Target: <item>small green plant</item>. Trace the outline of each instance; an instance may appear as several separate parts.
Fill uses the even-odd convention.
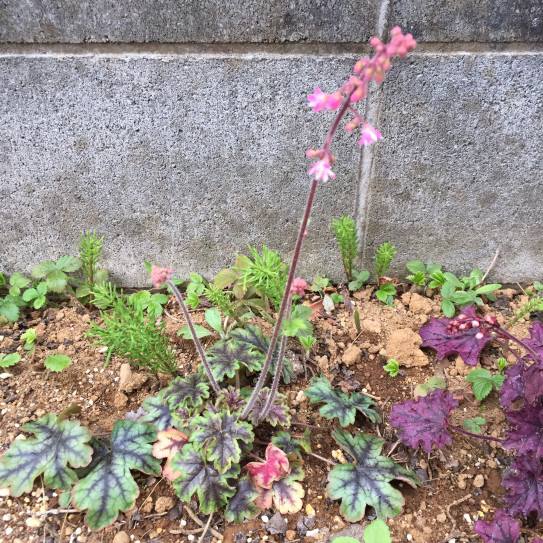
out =
[[[56,354],[47,357],[44,362],[44,364],[48,372],[60,372],[64,369],[71,364],[71,360],[69,356],[60,354]]]
[[[428,379],[426,383],[420,384],[415,387],[414,392],[414,397],[424,397],[430,392],[434,390],[441,389],[446,389],[446,384],[445,380],[437,376],[433,376]]]
[[[103,283],[107,280],[108,274],[108,270],[99,268],[99,262],[103,244],[104,236],[98,238],[96,232],[87,231],[81,235],[81,239],[78,245],[79,257],[81,264],[81,271],[86,275],[86,281],[77,288],[76,295],[79,298],[92,297],[92,290],[95,284]]]
[[[507,360],[504,358],[501,357],[497,359],[497,367],[499,372],[501,373],[507,366]]]
[[[361,334],[362,330],[361,327],[360,318],[360,314],[358,309],[355,309],[354,313],[353,314],[353,320],[358,334]]]
[[[304,357],[304,361],[308,360],[310,356],[310,352],[313,345],[316,341],[315,337],[311,335],[306,335],[308,336],[303,336],[299,338],[300,342],[305,349]]]
[[[425,288],[430,276],[435,273],[441,271],[441,266],[435,265],[426,265],[422,262],[418,260],[407,262],[406,266],[412,275],[408,275],[407,279],[413,283],[413,284],[421,289]]]
[[[9,282],[10,286],[9,290],[9,294],[13,296],[20,296],[22,289],[26,287],[31,282],[29,279],[25,278],[18,272],[11,276]]]
[[[366,270],[358,271],[353,269],[352,272],[353,279],[348,284],[348,289],[352,292],[359,290],[365,282],[369,279],[370,273]]]
[[[322,276],[316,276],[313,280],[311,287],[310,286],[311,291],[316,292],[324,296],[324,289],[332,285],[329,278]]]
[[[357,256],[358,252],[358,231],[352,218],[348,216],[343,216],[338,220],[333,220],[331,227],[337,241],[342,257],[342,261],[347,281],[350,282],[353,278],[353,263]]]
[[[386,282],[388,283],[383,283],[375,293],[377,298],[384,303],[390,306],[394,306],[393,298],[397,291],[395,285],[390,282]]]
[[[20,354],[14,353],[13,353],[5,355],[6,354],[0,354],[0,366],[1,368],[5,368],[13,366],[19,362],[21,358]]]
[[[399,363],[394,359],[389,359],[387,365],[384,366],[384,370],[388,372],[391,377],[395,377],[399,372]]]
[[[30,352],[32,354],[35,349],[37,336],[36,338],[35,328],[30,328],[20,336],[20,339],[25,341],[23,349]]]
[[[505,379],[505,375],[496,374],[492,375],[489,370],[482,368],[478,368],[468,373],[466,377],[467,381],[473,384],[473,392],[475,397],[479,400],[483,400],[490,393],[492,389],[499,390]]]
[[[520,309],[516,311],[514,316],[510,319],[509,324],[511,326],[515,325],[519,320],[525,317],[534,311],[543,311],[543,284],[536,281],[533,286],[535,293],[529,289],[523,290],[524,294],[527,294],[530,298]]]
[[[7,286],[6,281],[3,274],[0,271],[0,287],[4,287]]]
[[[35,286],[24,291],[22,298],[31,308],[38,309],[44,308],[47,304],[47,300],[46,296],[48,292],[47,282],[38,282]]]
[[[52,292],[60,293],[66,290],[70,278],[67,274],[79,270],[81,266],[81,262],[78,258],[68,255],[64,255],[55,262],[49,261],[39,264],[32,269],[32,276],[37,279],[45,278],[48,290]]]
[[[217,308],[211,308],[205,311],[205,318],[210,327],[215,331],[213,332],[200,325],[195,324],[194,328],[199,339],[211,335],[223,340],[229,339],[232,331],[237,325],[237,321],[228,322],[230,321],[226,316],[223,323],[220,313]],[[184,339],[189,340],[193,339],[191,333],[189,326],[185,326],[177,332],[178,335],[182,335]],[[249,316],[245,314],[242,318]]]
[[[474,433],[481,434],[482,432],[482,426],[486,424],[486,419],[482,417],[475,417],[471,419],[467,419],[463,422],[463,426],[469,431]]]
[[[128,298],[130,304],[131,304],[139,310],[146,311],[149,318],[151,319],[155,319],[159,317],[163,314],[163,307],[168,301],[168,296],[162,293],[152,294],[148,290],[143,290],[132,294]]]
[[[390,242],[386,242],[381,244],[377,250],[375,256],[375,271],[377,278],[386,276],[391,264],[394,257],[397,251],[393,245],[391,247]]]
[[[4,317],[10,322],[17,322],[19,319],[19,313],[20,308],[26,306],[26,304],[23,299],[19,296],[14,296],[9,294],[3,298],[0,298],[0,316]]]

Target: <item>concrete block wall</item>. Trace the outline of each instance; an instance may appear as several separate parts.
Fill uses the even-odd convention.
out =
[[[105,235],[104,262],[118,283],[129,286],[147,285],[143,260],[173,267],[180,278],[195,270],[210,278],[250,245],[267,245],[289,259],[309,184],[306,148],[321,146],[332,116],[312,113],[305,97],[316,86],[332,92],[348,77],[357,58],[371,52],[366,44],[372,34],[386,38],[395,24],[412,33],[420,45],[407,59],[396,60],[382,87],[371,86],[365,106],[366,119],[384,134],[377,146],[359,149],[356,136],[340,131],[334,146],[336,179],[319,187],[299,274],[310,278],[319,273],[342,279],[340,259],[328,224],[343,213],[355,216],[361,235],[359,269],[372,267],[372,256],[378,244],[389,240],[399,249],[393,273],[405,274],[404,262],[413,259],[442,264],[450,271],[463,274],[475,267],[486,269],[498,248],[501,253],[489,278],[503,282],[543,279],[543,148],[543,4],[538,0],[449,0],[321,0],[233,1],[101,0],[0,0],[0,201],[0,272],[29,272],[35,264],[74,252],[81,231],[92,228]]]

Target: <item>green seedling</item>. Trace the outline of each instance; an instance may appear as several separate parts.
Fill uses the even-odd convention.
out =
[[[420,384],[415,387],[414,392],[414,398],[425,397],[430,391],[440,389],[446,389],[446,384],[445,380],[441,378],[436,376],[431,376],[426,383]]]
[[[205,311],[205,318],[210,327],[215,331],[213,332],[200,325],[194,325],[198,338],[213,336],[222,340],[228,340],[232,331],[237,325],[236,321],[229,322],[228,316],[224,318],[224,323],[219,312],[216,308],[211,308]],[[191,340],[192,336],[189,327],[185,326],[177,332],[178,335],[182,335],[183,339]],[[241,316],[241,320],[251,317],[251,312]]]
[[[48,291],[47,282],[39,282],[35,287],[27,289],[22,295],[22,299],[31,307],[35,309],[39,309],[43,308],[47,304],[47,300],[46,296]]]
[[[300,342],[305,349],[304,357],[304,361],[308,360],[310,356],[310,352],[311,348],[316,341],[315,337],[311,335],[306,335],[308,336],[303,336],[299,338]]]
[[[311,287],[310,286],[311,291],[316,292],[324,296],[324,289],[327,287],[331,286],[331,283],[329,278],[321,276],[316,276],[313,280]]]
[[[20,361],[21,357],[19,354],[15,353],[4,355],[6,354],[0,354],[0,366],[1,368],[5,368],[10,367],[15,365]]]
[[[498,374],[492,375],[488,369],[478,368],[468,373],[466,377],[467,381],[473,384],[473,392],[475,397],[480,401],[487,397],[493,388],[498,391],[505,379],[505,376]]]
[[[10,286],[9,290],[9,294],[13,296],[20,296],[22,289],[26,287],[31,282],[29,279],[25,278],[18,272],[11,276],[9,282]]]
[[[358,231],[352,218],[347,216],[343,216],[338,220],[333,220],[331,227],[337,241],[342,257],[342,261],[347,281],[352,281],[353,275],[353,263],[357,256],[358,252]]]
[[[357,308],[354,312],[353,316],[353,320],[358,334],[361,334],[362,331],[361,327],[360,318],[360,314],[358,309]]]
[[[4,287],[7,286],[6,281],[3,274],[0,271],[0,287]]]
[[[481,434],[482,432],[482,426],[486,423],[486,419],[482,417],[475,417],[471,419],[467,419],[463,422],[463,426],[469,431],[474,433]]]
[[[413,274],[407,276],[407,279],[411,281],[413,284],[422,289],[425,288],[430,276],[435,273],[441,271],[441,266],[435,265],[426,265],[422,262],[418,260],[407,262],[406,267]]]
[[[501,357],[497,359],[497,367],[499,372],[501,373],[506,368],[507,364],[507,360],[504,358]]]
[[[108,277],[108,271],[99,267],[99,262],[103,244],[104,236],[98,238],[96,232],[86,231],[81,237],[78,247],[81,266],[81,270],[85,275],[87,279],[76,290],[76,296],[79,298],[92,298],[93,292],[93,288],[96,284],[105,283]]]
[[[389,359],[387,365],[384,366],[384,370],[388,372],[391,377],[395,377],[399,372],[399,363],[394,359]]]
[[[364,283],[368,281],[370,275],[369,271],[365,270],[359,271],[352,269],[352,275],[353,279],[348,284],[348,288],[352,293],[358,290],[362,287]]]
[[[388,305],[394,307],[393,297],[396,293],[396,286],[392,283],[383,283],[376,292],[376,296],[379,300]]]
[[[56,354],[48,357],[44,360],[44,365],[47,370],[45,378],[46,380],[48,377],[50,372],[60,372],[64,369],[71,364],[71,360],[69,356]]]
[[[392,261],[397,251],[396,251],[395,247],[390,245],[390,242],[386,242],[381,244],[377,250],[375,256],[375,271],[377,278],[385,276],[389,269]]]
[[[25,340],[25,343],[23,349],[30,352],[31,355],[34,352],[36,344],[36,334],[34,328],[30,328],[20,336],[20,340]]]
[[[19,296],[8,295],[4,298],[0,298],[0,317],[4,317],[10,322],[17,322],[19,318],[19,309],[25,306],[26,304],[23,299]]]
[[[60,293],[64,291],[68,286],[68,282],[71,278],[66,274],[74,272],[80,269],[81,265],[80,259],[69,255],[64,255],[55,262],[49,261],[39,264],[32,269],[32,276],[37,279],[45,278],[48,290],[53,292]]]

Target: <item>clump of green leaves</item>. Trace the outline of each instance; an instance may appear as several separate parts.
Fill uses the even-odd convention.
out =
[[[310,352],[313,345],[316,341],[315,337],[311,335],[306,335],[308,336],[304,336],[300,337],[300,342],[305,349],[304,358],[305,362],[306,361],[308,360],[310,356]]]
[[[414,397],[425,397],[430,392],[434,390],[441,389],[446,389],[446,384],[445,380],[437,376],[432,376],[424,383],[417,385],[414,390]]]
[[[39,282],[33,287],[28,289],[23,293],[22,298],[29,306],[35,309],[39,309],[43,308],[47,304],[47,300],[46,296],[48,292],[47,282]]]
[[[347,281],[350,282],[353,278],[353,265],[358,253],[358,229],[356,228],[354,220],[348,216],[343,216],[339,219],[333,220],[331,227],[337,241],[342,257],[342,261]]]
[[[10,322],[18,322],[19,316],[20,308],[27,306],[23,299],[19,296],[14,296],[9,294],[3,298],[0,297],[0,315],[6,318]]]
[[[505,376],[500,374],[494,374],[493,376],[489,370],[482,368],[477,368],[468,373],[466,377],[467,381],[473,384],[473,392],[475,397],[479,400],[483,400],[490,393],[492,389],[499,390],[499,389],[505,380]]]
[[[527,294],[530,298],[520,309],[516,311],[514,316],[510,320],[509,325],[513,326],[521,319],[525,317],[534,311],[543,311],[543,284],[537,281],[533,285],[533,290],[529,289],[523,290],[524,294]]]
[[[92,298],[92,289],[97,284],[103,283],[107,280],[108,274],[108,270],[99,268],[99,263],[101,252],[103,248],[103,244],[104,236],[98,237],[95,231],[86,231],[81,237],[78,247],[81,266],[81,271],[86,275],[86,281],[77,288],[76,295],[80,299],[88,296]]]
[[[463,425],[468,431],[478,434],[482,434],[482,426],[486,424],[486,419],[478,416],[471,419],[464,420]]]
[[[377,250],[375,256],[375,271],[377,278],[385,276],[389,269],[396,252],[395,246],[391,245],[390,242],[386,242],[381,244]]]
[[[375,294],[378,299],[384,303],[390,306],[394,306],[393,296],[397,293],[394,283],[390,282],[386,282],[381,285],[378,289]]]
[[[507,365],[507,360],[504,358],[501,357],[497,359],[496,364],[497,362],[497,367],[499,372],[503,372]]]
[[[34,328],[28,328],[20,337],[20,339],[25,341],[23,349],[32,353],[34,352],[36,344],[37,336],[36,338],[36,333]]]
[[[413,283],[413,284],[421,289],[425,288],[428,282],[431,275],[441,270],[441,266],[435,265],[426,265],[422,262],[418,260],[407,262],[406,267],[412,274],[407,276],[407,279]]]
[[[384,366],[384,370],[388,372],[391,377],[395,377],[399,372],[399,364],[397,360],[393,359],[389,359],[387,364]]]
[[[9,290],[9,294],[13,296],[20,296],[22,289],[26,287],[31,281],[23,276],[18,272],[17,272],[11,276],[9,282],[10,286]]]
[[[48,290],[52,292],[60,293],[66,290],[70,278],[67,274],[79,270],[81,266],[81,261],[76,257],[64,255],[55,262],[49,261],[39,264],[32,269],[32,276],[37,279],[41,279],[45,278]]]

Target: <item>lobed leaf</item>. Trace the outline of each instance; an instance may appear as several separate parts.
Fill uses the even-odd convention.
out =
[[[199,373],[193,373],[186,380],[179,377],[174,379],[165,390],[164,401],[168,403],[169,407],[173,411],[183,407],[188,407],[191,405],[196,408],[203,403],[203,401],[209,397],[209,386],[205,381],[205,377]]]
[[[175,425],[171,410],[166,399],[167,389],[165,388],[160,391],[157,395],[148,397],[144,401],[141,407],[146,413],[138,419],[144,422],[152,423],[159,431],[164,431]]]
[[[47,414],[33,422],[28,422],[23,425],[22,429],[35,435],[37,439],[19,440],[15,441],[9,450],[4,453],[0,459],[0,488],[8,487],[12,496],[19,496],[23,493],[31,490],[36,477],[43,473],[45,485],[55,489],[68,490],[78,480],[75,471],[69,468],[68,464],[75,468],[87,465],[91,462],[92,448],[86,443],[91,439],[91,435],[87,428],[83,427],[76,421],[64,420],[59,423],[55,414]]]
[[[294,453],[300,457],[302,448],[307,453],[311,453],[310,432],[307,428],[303,435],[300,439],[293,438],[288,432],[282,431],[278,432],[272,439],[272,443],[287,454]]]
[[[433,445],[440,448],[453,441],[447,429],[447,422],[451,411],[458,406],[458,401],[454,399],[451,393],[439,389],[430,392],[427,396],[421,397],[417,400],[408,400],[392,406],[390,417],[391,426],[398,429],[398,436],[402,442],[416,449],[420,442],[424,451],[431,454]]]
[[[265,420],[275,427],[277,424],[289,427],[291,418],[288,407],[286,403],[286,397],[280,393],[276,393],[276,395]],[[269,388],[266,387],[261,389],[258,395],[253,408],[249,414],[248,417],[254,425],[258,425],[261,420],[262,412],[269,397],[270,392]]]
[[[334,467],[329,473],[327,490],[330,498],[342,500],[340,511],[349,522],[356,522],[363,518],[367,504],[373,506],[378,517],[384,519],[396,516],[402,512],[404,501],[402,494],[389,483],[396,479],[404,481],[413,486],[420,484],[414,473],[398,465],[390,458],[379,455],[385,440],[370,435],[358,434],[354,437],[344,430],[338,430],[332,434],[337,443],[354,458],[355,463],[342,464]]]
[[[273,483],[286,476],[290,471],[289,461],[286,453],[270,442],[267,447],[265,455],[266,462],[251,462],[244,467],[248,472],[254,485],[261,488],[270,489]]]
[[[538,519],[543,516],[543,466],[538,458],[533,455],[517,456],[510,467],[512,472],[502,479],[502,485],[511,492],[503,497],[507,504],[506,510],[510,515],[527,517],[532,511],[536,511]]]
[[[174,471],[171,467],[171,461],[177,453],[181,452],[184,445],[188,442],[189,438],[187,435],[174,428],[170,428],[163,431],[159,431],[157,435],[157,440],[153,446],[152,453],[154,457],[158,459],[167,458],[162,473],[171,483],[182,474],[178,471]]]
[[[232,466],[232,462],[237,463],[241,460],[241,448],[238,442],[240,441],[251,444],[255,438],[250,424],[239,420],[237,415],[232,415],[228,411],[215,414],[208,412],[194,419],[191,426],[197,428],[189,438],[196,450],[201,451],[205,454],[206,459],[213,461],[214,467],[222,474]]]
[[[257,516],[262,510],[253,502],[260,495],[247,475],[238,481],[235,494],[230,499],[224,513],[225,519],[230,522],[240,523],[247,519],[251,520]]]
[[[449,323],[456,319],[443,318],[439,319],[431,317],[430,323],[424,326],[420,330],[420,335],[423,340],[421,347],[430,347],[437,351],[439,361],[451,354],[459,354],[465,363],[472,366],[476,364],[480,353],[486,344],[493,339],[487,332],[480,339],[476,336],[485,329],[478,327],[470,327],[452,334],[448,327]],[[473,307],[473,305],[464,309],[461,313],[474,320],[478,318]]]
[[[509,368],[506,372],[506,378],[500,389],[500,405],[505,408],[509,407],[518,400],[524,397],[524,390],[523,377],[525,373],[525,367],[523,363],[516,363]]]
[[[120,511],[128,511],[134,506],[136,499],[139,494],[139,488],[130,471],[134,469],[151,475],[161,475],[161,464],[152,454],[152,443],[156,441],[157,433],[152,425],[133,420],[116,420],[111,437],[111,449],[105,453],[89,474],[75,485],[72,491],[72,502],[75,508],[82,510],[88,509],[84,520],[92,530],[99,530],[113,523],[116,519]]]
[[[516,543],[521,535],[520,526],[517,520],[510,516],[502,510],[497,510],[495,514],[495,520],[492,522],[487,522],[480,520],[477,521],[474,526],[474,532],[481,536],[483,539],[484,543]]]
[[[44,362],[45,367],[49,370],[55,372],[61,372],[65,368],[71,364],[71,358],[65,355],[60,355],[52,355],[47,357]]]
[[[261,359],[262,357],[260,353],[256,352],[252,346],[246,343],[234,340],[226,341],[221,340],[210,349],[206,353],[211,366],[212,374],[217,381],[220,381],[226,377],[231,378],[243,367],[247,368],[251,372],[259,370],[262,364]]]
[[[539,356],[542,362],[543,360],[543,322],[535,321],[529,330],[530,337],[523,340],[526,344],[534,350]],[[529,355],[529,356],[532,360],[534,358]]]
[[[381,420],[377,412],[371,408],[373,402],[367,397],[359,393],[355,393],[350,396],[340,391],[333,388],[330,382],[326,378],[316,377],[311,380],[311,386],[306,390],[305,394],[311,399],[311,403],[326,403],[319,410],[320,415],[329,419],[338,418],[341,426],[345,427],[354,423],[357,409],[371,421],[375,423]]]
[[[182,452],[175,455],[171,463],[172,469],[181,472],[180,476],[172,482],[179,498],[184,501],[190,502],[192,495],[196,492],[200,502],[200,510],[205,514],[209,514],[222,508],[231,496],[235,493],[235,489],[228,484],[228,479],[235,476],[236,470],[232,469],[221,475],[213,466],[208,465],[203,455],[190,444],[185,445]],[[235,467],[239,474],[239,465]]]
[[[21,357],[18,353],[11,353],[9,354],[0,354],[0,367],[3,368],[10,367],[15,365],[20,361]]]
[[[507,433],[507,438],[501,445],[507,450],[515,449],[518,455],[522,455],[532,453],[539,458],[543,458],[543,406],[539,404],[535,406],[525,403],[522,407],[517,410],[510,409],[506,411],[507,420],[509,425]]]

